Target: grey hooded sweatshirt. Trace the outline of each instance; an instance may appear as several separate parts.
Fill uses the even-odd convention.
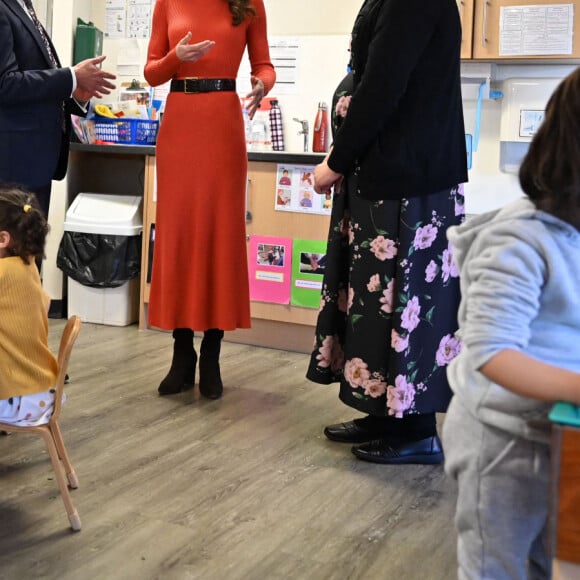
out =
[[[580,233],[571,225],[535,208],[531,201],[525,197],[501,209],[472,218],[460,226],[449,228],[447,236],[454,250],[454,259],[459,269],[462,297],[458,316],[459,324],[458,337],[463,345],[461,351],[448,368],[448,377],[452,390],[464,408],[483,423],[532,440],[547,442],[549,435],[547,416],[552,404],[520,396],[490,381],[478,369],[503,349],[519,350],[536,359],[580,373]],[[550,383],[544,386],[549,397]]]

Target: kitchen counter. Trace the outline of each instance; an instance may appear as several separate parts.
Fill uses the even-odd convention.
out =
[[[299,165],[315,165],[321,162],[324,158],[324,154],[318,153],[289,152],[285,151],[278,152],[273,151],[248,151],[248,161],[264,162],[283,163]],[[71,151],[110,154],[155,156],[155,146],[137,145],[104,145],[73,143],[70,146]]]

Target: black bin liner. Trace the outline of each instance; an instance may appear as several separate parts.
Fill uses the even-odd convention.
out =
[[[129,236],[73,232],[65,231],[61,240],[57,256],[57,267],[69,277],[84,286],[100,288],[114,288],[122,285],[129,280],[139,276],[141,263],[141,235]]]

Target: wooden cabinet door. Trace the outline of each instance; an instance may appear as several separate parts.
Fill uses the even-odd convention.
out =
[[[553,493],[553,528],[555,535],[555,557],[566,562],[580,564],[580,465],[577,460],[580,453],[580,429],[575,427],[559,425],[555,427],[552,447],[554,451],[553,468],[554,472],[552,493]]]
[[[474,0],[457,0],[457,4],[459,10],[462,29],[461,54],[461,59],[472,59],[473,35]]]
[[[528,60],[547,59],[565,59],[580,58],[580,0],[544,0],[540,2],[533,0],[475,0],[475,9],[473,39],[473,59],[524,59]],[[522,7],[526,6],[543,7],[554,5],[569,5],[573,5],[574,17],[574,25],[572,54],[552,54],[548,55],[534,54],[516,55],[510,54],[500,55],[500,16],[502,7]]]

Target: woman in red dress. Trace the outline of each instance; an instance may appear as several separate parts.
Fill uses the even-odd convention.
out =
[[[161,395],[177,393],[194,386],[197,357],[193,343],[194,330],[204,331],[200,354],[200,393],[209,398],[219,398],[223,391],[219,365],[220,344],[225,330],[250,327],[250,316],[245,231],[245,198],[247,163],[243,118],[238,95],[235,91],[235,80],[244,51],[247,46],[252,69],[252,88],[248,110],[251,117],[275,81],[275,72],[270,60],[263,0],[156,0],[145,77],[152,86],[172,81],[158,137],[156,154],[157,184],[156,238],[149,308],[149,322],[152,326],[173,331],[174,349],[170,371],[158,387]]]

